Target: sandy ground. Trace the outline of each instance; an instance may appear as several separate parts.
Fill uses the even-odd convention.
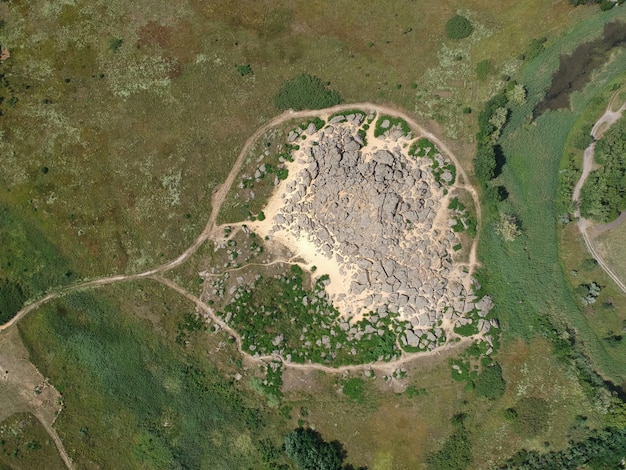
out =
[[[308,234],[304,231],[294,234],[286,230],[276,230],[274,219],[283,206],[287,197],[287,188],[290,183],[298,180],[297,176],[301,170],[307,167],[306,156],[303,149],[294,152],[294,161],[285,163],[289,171],[288,178],[280,182],[272,194],[263,210],[265,217],[264,221],[255,221],[246,223],[250,228],[263,237],[267,236],[272,243],[280,244],[302,259],[301,266],[309,270],[315,266],[317,273],[330,275],[330,282],[325,288],[334,306],[347,318],[357,322],[368,309],[363,308],[359,311],[353,308],[370,294],[381,294],[372,290],[366,290],[357,297],[349,292],[355,270],[347,267],[345,263],[338,263],[334,257],[329,258],[323,254],[321,248],[309,240]],[[410,138],[401,137],[396,140],[374,136],[376,117],[366,134],[367,145],[361,149],[363,156],[382,149],[391,150],[398,147],[402,148],[407,162],[424,171],[424,167],[408,156],[409,144],[423,135],[414,135]],[[449,196],[441,196],[441,206],[433,223],[431,234],[438,230],[440,239],[449,233],[447,202]],[[456,269],[446,276],[448,281],[455,281],[468,286],[470,276],[461,275],[461,269]],[[320,113],[319,117],[327,121],[331,113]],[[402,243],[406,246],[412,242],[408,236]],[[307,215],[314,219],[315,215],[309,212]],[[371,110],[362,109],[367,113]]]

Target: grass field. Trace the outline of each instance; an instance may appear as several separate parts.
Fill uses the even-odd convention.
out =
[[[364,401],[356,402],[336,392],[345,381],[339,378],[326,375],[310,376],[300,381],[297,372],[288,372],[285,381],[300,383],[299,388],[284,395],[293,408],[292,416],[294,423],[299,419],[313,426],[329,439],[338,439],[344,444],[353,465],[366,465],[373,470],[408,468],[426,468],[425,462],[428,455],[440,448],[445,440],[455,430],[451,419],[462,412],[467,415],[467,428],[472,430],[469,437],[473,451],[473,461],[470,468],[484,468],[501,463],[519,448],[543,450],[547,448],[558,449],[565,447],[568,439],[584,435],[584,429],[577,427],[576,414],[588,416],[587,426],[597,426],[599,418],[568,366],[558,363],[552,355],[550,344],[543,340],[534,340],[528,343],[517,341],[504,348],[499,356],[505,371],[506,393],[499,401],[493,401],[477,397],[464,383],[452,379],[450,367],[444,357],[418,362],[407,367],[408,380],[396,379],[386,383],[380,375],[375,379],[364,377]],[[518,432],[513,424],[503,420],[503,410],[515,406],[522,397],[540,398],[548,402],[548,414],[542,417],[549,424],[549,430],[533,438]],[[419,394],[398,393],[393,390],[399,383],[421,390]]]
[[[284,81],[304,72],[319,76],[347,102],[373,101],[405,108],[443,137],[469,170],[474,152],[475,117],[483,102],[513,76],[528,88],[528,104],[513,111],[501,142],[508,160],[500,179],[511,195],[505,203],[520,215],[524,235],[507,245],[496,236],[488,213],[481,238],[484,284],[494,296],[506,339],[499,356],[508,390],[495,402],[475,396],[467,383],[454,381],[447,361],[424,363],[410,371],[409,385],[426,392],[412,397],[397,393],[381,378],[365,381],[357,402],[336,392],[345,379],[329,375],[307,376],[304,388],[286,389],[281,408],[271,408],[250,388],[264,378],[264,370],[246,365],[225,335],[200,334],[187,319],[193,307],[159,286],[146,281],[75,293],[42,307],[18,325],[33,362],[63,394],[66,406],[55,425],[78,468],[263,468],[264,437],[275,446],[301,421],[315,426],[327,440],[342,440],[351,463],[377,469],[421,468],[429,454],[442,448],[455,429],[450,419],[466,412],[475,468],[484,468],[522,448],[560,448],[585,433],[575,416],[584,413],[591,428],[601,421],[569,365],[557,362],[545,337],[556,336],[543,319],[576,328],[576,339],[598,369],[613,379],[623,378],[626,354],[599,341],[601,316],[583,312],[565,278],[558,256],[555,199],[560,156],[567,136],[578,114],[625,63],[617,56],[584,92],[574,95],[574,111],[548,113],[531,123],[532,108],[547,86],[560,54],[601,33],[602,24],[620,13],[570,7],[567,1],[485,2],[446,0],[426,7],[410,0],[352,2],[245,2],[136,2],[76,0],[70,3],[0,1],[0,43],[12,53],[0,66],[4,75],[0,146],[3,253],[0,278],[17,284],[3,289],[21,301],[80,278],[146,269],[177,256],[202,230],[210,212],[210,192],[224,180],[246,137],[276,113],[271,100]],[[526,396],[546,403],[549,428],[530,438],[503,421],[503,412]],[[213,247],[207,244],[194,258],[171,275],[199,293],[197,272],[211,267]],[[475,35],[456,43],[445,38],[444,23],[459,11],[474,23]],[[518,58],[531,39],[546,36],[546,55],[526,63]],[[478,82],[475,64],[489,59],[494,72]],[[248,63],[252,73],[240,74],[237,67]]]
[[[45,430],[33,415],[28,413],[17,413],[0,422],[0,468],[4,469],[25,468],[44,468],[52,470],[62,470],[66,468],[58,453],[54,443],[49,437]]]
[[[141,270],[175,256],[199,233],[210,211],[208,194],[224,177],[247,135],[276,113],[271,99],[285,80],[305,71],[330,82],[346,102],[371,100],[421,112],[436,105],[437,115],[456,116],[460,105],[477,108],[499,79],[496,75],[479,87],[473,84],[474,63],[489,57],[498,69],[522,49],[526,41],[548,28],[554,35],[595,11],[588,9],[573,9],[564,1],[547,6],[539,0],[518,4],[509,0],[485,10],[479,1],[463,2],[472,19],[490,31],[463,44],[467,88],[456,82],[437,83],[446,62],[444,49],[462,46],[444,39],[444,23],[460,6],[451,0],[424,8],[407,0],[396,0],[382,8],[374,2],[359,5],[357,15],[352,2],[308,2],[305,6],[269,0],[243,6],[238,2],[203,3],[178,1],[128,5],[122,2],[79,2],[51,7],[47,3],[17,1],[0,5],[0,13],[6,25],[0,32],[0,41],[12,54],[1,66],[15,100],[3,106],[2,142],[3,188],[0,199],[21,220],[34,226],[63,253],[71,253],[72,270],[82,276]],[[473,117],[467,114],[460,122],[447,125],[460,137],[473,135]],[[249,64],[253,74],[241,76],[235,66]]]
[[[272,440],[273,434],[266,426],[273,412],[256,401],[251,393],[236,386],[228,370],[235,368],[226,358],[236,356],[228,349],[214,354],[218,342],[226,338],[201,336],[200,343],[194,343],[194,331],[185,331],[187,347],[174,344],[174,337],[183,327],[184,312],[190,313],[191,307],[158,286],[146,283],[121,286],[106,293],[77,293],[44,307],[20,325],[20,331],[33,359],[64,396],[66,408],[57,421],[56,426],[69,454],[79,467],[152,468],[259,468],[258,438],[262,435]],[[215,364],[221,355],[227,370],[218,370]]]
[[[505,185],[509,193],[508,199],[502,204],[520,216],[523,235],[513,242],[505,243],[489,228],[483,233],[479,255],[485,264],[489,290],[493,292],[499,315],[505,326],[503,331],[507,341],[517,337],[550,336],[555,334],[544,320],[554,321],[560,326],[558,334],[568,325],[574,329],[577,343],[590,356],[593,366],[618,383],[622,382],[626,365],[623,354],[607,347],[597,338],[602,334],[593,330],[579,305],[574,300],[573,290],[565,280],[558,252],[556,198],[559,167],[565,141],[577,116],[589,102],[612,78],[623,70],[623,54],[592,81],[583,92],[575,94],[573,111],[561,110],[544,114],[532,122],[529,117],[536,102],[547,85],[558,62],[550,60],[565,51],[572,50],[576,43],[587,38],[595,38],[605,22],[614,17],[615,13],[608,12],[581,23],[574,29],[548,47],[544,55],[532,61],[523,69],[518,81],[526,86],[530,94],[527,105],[513,109],[501,141],[506,163],[496,183]],[[491,226],[488,213],[485,227]]]
[[[626,240],[626,224],[621,224],[616,227],[604,233],[594,240],[594,244],[599,250],[604,259],[615,272],[620,279],[626,279],[626,246],[623,241]]]

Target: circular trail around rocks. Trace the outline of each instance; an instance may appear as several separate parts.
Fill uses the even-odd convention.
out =
[[[476,190],[471,186],[462,166],[448,147],[435,136],[416,123],[411,117],[395,108],[367,103],[358,103],[338,106],[324,110],[288,111],[272,119],[247,139],[226,180],[216,188],[211,197],[211,213],[204,229],[193,243],[178,257],[164,264],[140,273],[109,276],[86,280],[48,292],[42,298],[28,300],[10,321],[0,326],[0,334],[16,326],[19,321],[45,303],[79,290],[94,288],[117,283],[145,279],[153,279],[180,294],[195,304],[200,311],[236,339],[238,350],[246,359],[255,363],[265,363],[278,359],[283,363],[284,367],[319,370],[332,373],[376,367],[387,371],[413,360],[438,354],[438,350],[415,353],[402,352],[394,361],[357,365],[335,367],[319,364],[299,364],[288,362],[282,357],[274,355],[255,357],[243,350],[240,335],[218,318],[213,310],[201,300],[177,284],[162,275],[181,265],[194,254],[201,245],[210,239],[219,240],[223,227],[216,224],[217,216],[229,191],[236,179],[247,155],[256,141],[268,130],[292,119],[316,117],[321,113],[332,114],[355,108],[372,110],[380,114],[388,114],[401,118],[419,135],[433,142],[440,152],[455,165],[457,173],[457,181],[464,181],[456,187],[464,189],[470,194],[474,203],[479,233],[481,220],[481,210]],[[42,420],[46,429],[55,443],[67,467],[72,470],[73,464],[52,424]],[[476,236],[469,251],[469,260],[466,264],[468,274],[472,275],[478,263],[476,255],[478,236]],[[459,348],[468,345],[473,339],[464,337],[458,343],[446,345],[446,349]],[[42,419],[38,410],[33,410],[36,416]]]
[[[341,312],[344,322],[340,326],[358,337],[349,326],[357,323],[368,313],[377,318],[392,314],[405,324],[405,333],[399,337],[406,347],[430,350],[459,337],[454,328],[475,322],[478,326],[476,338],[480,338],[497,324],[484,318],[492,306],[489,298],[478,300],[473,294],[473,275],[476,265],[476,236],[470,243],[467,263],[453,262],[452,257],[461,245],[453,226],[459,226],[449,203],[459,204],[455,193],[461,189],[470,195],[479,221],[480,211],[477,195],[459,163],[446,146],[403,113],[366,103],[339,106],[329,109],[286,114],[258,130],[246,144],[226,182],[214,195],[213,221],[229,192],[238,187],[231,199],[246,202],[254,198],[254,182],[265,179],[267,151],[259,156],[249,153],[258,139],[286,120],[314,118],[294,128],[284,142],[292,152],[284,163],[286,178],[274,177],[274,190],[262,212],[265,217],[244,223],[230,223],[214,227],[215,241],[227,227],[240,226],[253,231],[273,244],[288,248],[292,255],[302,259],[301,267],[330,276],[325,288],[329,302]],[[253,281],[244,287],[231,286],[234,299],[256,288]],[[225,317],[229,323],[238,312],[233,311]]]

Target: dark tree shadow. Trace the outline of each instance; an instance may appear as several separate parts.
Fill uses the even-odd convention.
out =
[[[502,174],[503,168],[506,163],[506,157],[501,146],[497,144],[494,148],[496,164],[494,171],[494,178],[495,178]]]

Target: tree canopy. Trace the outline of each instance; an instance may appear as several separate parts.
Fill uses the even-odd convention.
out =
[[[297,428],[286,436],[285,441],[285,450],[287,454],[295,463],[299,470],[340,470],[343,462],[343,457],[341,454],[340,446],[325,442],[319,433],[311,429]]]
[[[463,39],[469,37],[472,33],[474,29],[470,21],[466,18],[462,16],[457,14],[450,18],[446,23],[445,27],[446,35],[451,39],[456,39],[454,40]]]

